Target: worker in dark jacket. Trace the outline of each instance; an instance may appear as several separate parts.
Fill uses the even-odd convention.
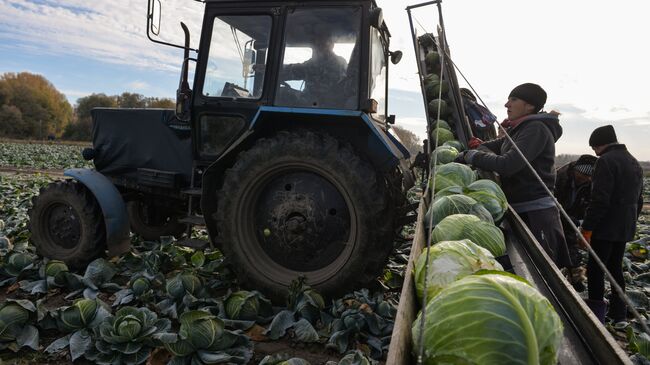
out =
[[[460,154],[456,162],[466,162],[480,169],[497,172],[500,176],[503,190],[510,204],[526,223],[533,234],[558,267],[568,267],[571,263],[557,208],[553,199],[540,183],[508,138],[503,137],[491,141],[482,143],[477,150],[470,150]],[[546,93],[538,84],[526,83],[513,88],[505,105],[510,123],[509,135],[546,186],[553,192],[556,177],[554,168],[555,144],[562,134],[562,129],[559,123],[558,113],[540,113],[546,101]]]
[[[561,167],[556,171],[555,196],[575,226],[580,226],[581,222],[584,218],[585,211],[589,202],[591,190],[591,178],[597,157],[586,154],[581,156],[575,161],[573,161]],[[561,216],[562,225],[572,264],[568,271],[568,277],[569,281],[577,291],[583,291],[585,287],[584,283],[586,279],[584,275],[585,270],[581,263],[581,255],[579,251],[580,246],[577,239],[576,233],[570,224]]]
[[[625,283],[623,275],[622,264],[626,242],[633,239],[636,229],[636,223],[642,208],[643,171],[637,160],[629,153],[624,145],[618,143],[613,126],[607,125],[595,129],[589,139],[589,144],[600,158],[595,165],[590,200],[581,229],[584,238],[612,275],[619,286],[625,291]],[[601,320],[605,318],[604,287],[604,273],[591,256],[587,265],[588,293],[588,304]],[[613,289],[608,316],[616,323],[624,323],[626,316],[626,306],[624,301]]]

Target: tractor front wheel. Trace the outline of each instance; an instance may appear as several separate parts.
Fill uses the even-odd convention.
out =
[[[385,183],[381,176],[349,146],[328,135],[305,131],[295,132],[281,132],[271,138],[261,139],[248,151],[241,153],[235,165],[226,172],[223,186],[218,195],[217,217],[221,248],[230,259],[243,285],[263,291],[274,301],[283,302],[290,282],[300,276],[306,277],[307,283],[326,296],[340,295],[371,282],[380,274],[392,249],[393,225]]]
[[[103,216],[100,207],[92,193],[84,185],[72,180],[54,182],[41,189],[38,196],[34,197],[32,201],[33,207],[29,210],[31,238],[39,254],[46,257],[63,261],[69,266],[77,268],[83,267],[92,260],[102,255],[106,248],[106,236]]]

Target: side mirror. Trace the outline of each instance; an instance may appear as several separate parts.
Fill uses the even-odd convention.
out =
[[[383,16],[383,12],[381,8],[375,8],[370,11],[370,23],[374,28],[381,29],[382,25],[384,21]]]
[[[403,52],[398,50],[398,51],[389,52],[391,61],[391,63],[395,65],[397,64],[401,61],[403,54]]]
[[[160,32],[162,10],[161,9],[162,6],[160,0],[149,0],[148,5],[148,13],[147,17],[148,29],[154,35],[158,36]]]

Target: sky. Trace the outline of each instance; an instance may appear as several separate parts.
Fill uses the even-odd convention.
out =
[[[535,82],[547,90],[548,98],[545,110],[559,110],[564,133],[556,145],[557,154],[592,153],[587,143],[590,132],[600,125],[613,124],[619,138],[639,160],[650,161],[650,98],[644,86],[650,85],[649,56],[646,37],[650,34],[650,22],[646,21],[650,6],[646,1],[620,0],[615,3],[598,0],[498,0],[447,0],[442,3],[443,17],[452,60],[467,79],[492,112],[501,120],[505,117],[504,103],[513,87],[524,82]],[[119,94],[125,91],[140,93],[147,96],[173,97],[177,88],[182,51],[152,43],[146,38],[146,0],[89,1],[85,0],[0,0],[0,73],[25,71],[43,75],[74,104],[77,98],[94,93]],[[377,0],[392,34],[391,48],[405,53],[402,63],[391,67],[389,113],[396,115],[397,124],[412,131],[422,138],[426,135],[424,112],[406,7],[419,1]],[[190,0],[163,0],[161,37],[180,44],[182,37],[179,20],[187,22],[192,35],[193,45],[197,45],[203,4]],[[412,11],[418,34],[435,31],[438,26],[438,14],[434,6]]]

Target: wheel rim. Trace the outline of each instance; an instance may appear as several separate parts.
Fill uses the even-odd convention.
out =
[[[44,211],[42,220],[46,225],[44,230],[48,237],[49,241],[62,248],[71,249],[75,247],[79,244],[81,237],[81,222],[77,213],[71,205],[63,202],[54,202],[47,207]]]
[[[305,275],[313,286],[335,275],[348,260],[353,250],[357,234],[357,215],[347,193],[332,175],[316,166],[301,164],[287,164],[268,169],[265,174],[252,181],[246,189],[238,213],[238,237],[242,237],[242,242],[237,243],[244,249],[245,257],[255,257],[259,271],[272,280],[286,285],[298,275]]]

